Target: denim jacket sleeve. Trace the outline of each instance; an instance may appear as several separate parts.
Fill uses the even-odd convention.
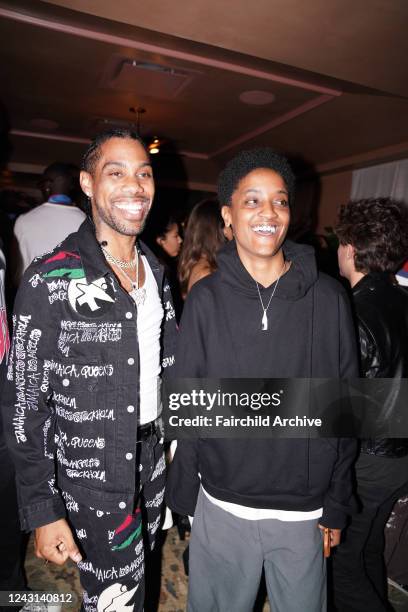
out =
[[[46,289],[38,275],[31,276],[25,275],[17,295],[13,321],[13,338],[7,366],[7,373],[2,398],[2,410],[5,434],[10,452],[16,468],[16,480],[20,511],[20,520],[22,529],[27,531],[65,517],[66,513],[62,498],[55,484],[54,414],[48,402],[52,392],[49,383],[46,354],[49,359],[53,328],[47,309],[48,300],[45,293]]]

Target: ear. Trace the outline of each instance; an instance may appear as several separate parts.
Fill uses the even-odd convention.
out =
[[[347,244],[346,249],[346,253],[347,259],[350,259],[354,261],[355,251],[354,247],[350,244]]]
[[[226,205],[223,205],[221,209],[221,213],[225,226],[228,227],[232,226],[231,217],[231,207]]]
[[[87,197],[92,198],[93,196],[93,180],[91,174],[87,172],[83,171],[81,171],[80,176],[80,183],[82,191],[84,192]]]
[[[156,242],[159,246],[162,246],[164,241],[163,237],[159,236],[155,238]]]

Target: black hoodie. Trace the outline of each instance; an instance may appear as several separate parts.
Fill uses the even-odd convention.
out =
[[[325,275],[318,273],[312,248],[286,241],[283,248],[286,260],[293,262],[288,272],[282,276],[268,310],[269,330],[261,331],[262,309],[255,281],[241,263],[233,240],[219,253],[217,272],[196,284],[187,299],[181,323],[174,372],[175,377],[241,378],[352,378],[358,376],[355,334],[347,295],[339,283]],[[356,454],[356,441],[349,439],[201,439],[180,441],[170,470],[167,491],[167,503],[175,512],[193,515],[201,478],[205,491],[221,500],[255,508],[308,511],[323,507],[322,524],[332,528],[342,528],[351,509],[352,491],[351,466]],[[263,303],[268,304],[272,289],[260,287]]]

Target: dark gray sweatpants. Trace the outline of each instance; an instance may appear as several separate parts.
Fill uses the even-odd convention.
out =
[[[251,612],[256,598],[262,571],[264,566],[269,601],[273,612],[298,612],[302,610],[309,612],[322,612],[326,610],[326,568],[323,556],[322,536],[316,520],[285,522],[274,519],[256,520],[247,520],[236,517],[216,506],[200,491],[193,523],[190,543],[188,612]]]

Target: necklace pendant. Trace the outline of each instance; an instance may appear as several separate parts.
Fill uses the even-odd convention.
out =
[[[135,302],[137,307],[142,306],[143,306],[146,298],[146,291],[144,287],[141,288],[133,287],[132,292],[131,290],[130,295]]]
[[[266,311],[265,309],[263,314],[262,321],[262,325],[261,329],[264,331],[268,329],[268,320]]]

